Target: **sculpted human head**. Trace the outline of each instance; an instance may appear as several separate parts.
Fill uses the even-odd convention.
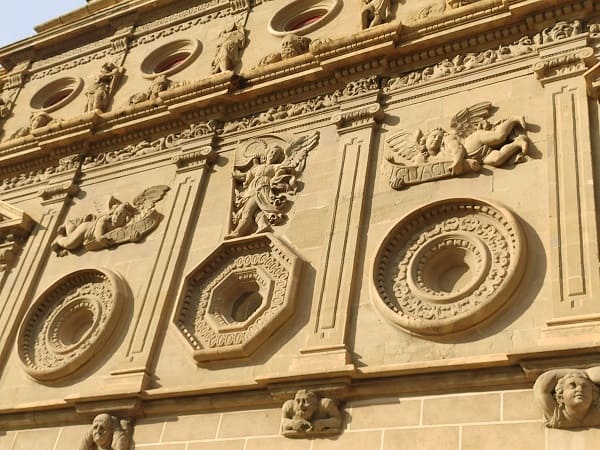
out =
[[[95,444],[101,449],[109,449],[112,441],[114,430],[112,417],[108,414],[100,414],[94,418],[92,425],[92,437]]]
[[[311,391],[303,390],[299,390],[296,394],[294,398],[294,402],[293,406],[294,414],[295,418],[300,418],[306,420],[310,420],[316,411],[318,407],[318,399],[316,395]]]
[[[444,135],[444,131],[440,128],[435,128],[428,133],[425,142],[425,146],[429,154],[433,155],[438,153],[440,150],[442,142]]]
[[[290,58],[304,53],[308,50],[309,40],[305,38],[292,34],[291,34],[284,37],[281,44],[281,56],[284,58]]]
[[[578,372],[572,372],[560,378],[557,382],[554,393],[555,399],[558,405],[568,414],[576,418],[581,418],[587,413],[594,399],[594,392],[597,388],[584,373]]]

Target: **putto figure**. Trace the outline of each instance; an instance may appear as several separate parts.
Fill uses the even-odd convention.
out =
[[[236,152],[233,176],[237,183],[234,205],[235,209],[232,219],[233,229],[227,237],[233,238],[261,232],[270,231],[272,226],[281,223],[289,205],[289,196],[295,194],[297,189],[297,178],[303,172],[307,155],[318,143],[320,133],[316,132],[309,136],[302,136],[293,140],[284,148],[278,145],[269,145],[266,141],[259,138],[251,141]]]
[[[242,25],[238,25],[235,21],[231,21],[218,36],[218,43],[216,55],[211,65],[211,70],[212,74],[216,74],[220,72],[225,72],[233,69],[240,61],[241,57],[241,53],[247,44],[246,33]]]
[[[314,392],[307,390],[299,390],[296,394],[293,400],[287,400],[282,407],[282,434],[287,437],[297,438],[337,434],[341,433],[342,419],[341,414],[335,401],[329,398],[319,398]]]
[[[59,227],[57,236],[52,243],[52,249],[60,256],[66,255],[71,251],[75,251],[83,247],[87,250],[95,251],[129,242],[135,242],[139,241],[157,227],[162,216],[154,208],[155,203],[162,199],[169,188],[167,186],[159,185],[148,188],[134,199],[132,203],[119,201],[112,196],[109,201],[108,211],[98,214],[91,213],[81,217],[67,221],[67,223]]]
[[[561,369],[553,370],[543,373],[536,381],[533,388],[535,397],[541,406],[544,414],[546,426],[552,428],[571,428],[595,426],[600,425],[600,411],[598,382],[600,382],[600,366],[585,370],[573,369]]]
[[[86,91],[87,101],[85,111],[87,112],[97,110],[104,112],[107,110],[110,99],[119,81],[120,81],[123,69],[111,62],[107,62],[102,65],[99,75],[97,76],[93,85]]]
[[[120,420],[116,417],[108,414],[99,414],[94,418],[91,429],[85,433],[83,440],[78,450],[130,450],[132,446],[132,431],[129,420]]]
[[[388,12],[390,5],[390,0],[362,0],[363,4],[361,10],[361,21],[362,29],[365,29],[380,25],[388,20]]]
[[[435,128],[425,133],[419,130],[412,134],[401,131],[388,138],[385,157],[387,166],[385,170],[392,188],[399,189],[407,185],[417,184],[438,179],[456,176],[466,173],[479,171],[483,165],[499,167],[512,158],[514,163],[525,162],[528,151],[529,140],[526,134],[526,123],[523,117],[516,116],[493,123],[486,119],[491,115],[492,105],[488,102],[482,102],[459,111],[451,120],[450,126],[452,131],[448,132],[441,128]]]

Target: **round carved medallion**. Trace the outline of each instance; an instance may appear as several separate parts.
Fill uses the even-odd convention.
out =
[[[60,279],[45,291],[31,306],[21,327],[18,340],[18,351],[26,371],[35,378],[41,380],[52,380],[64,377],[74,372],[99,352],[117,327],[126,299],[127,290],[124,282],[119,275],[107,269],[84,269],[72,273]]]
[[[463,330],[487,318],[502,306],[516,287],[522,275],[526,251],[526,244],[518,222],[511,212],[502,207],[480,199],[461,198],[440,201],[427,205],[408,214],[388,234],[374,259],[372,300],[387,318],[408,331],[426,335],[451,333]]]

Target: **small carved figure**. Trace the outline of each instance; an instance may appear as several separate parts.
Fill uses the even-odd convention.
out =
[[[561,40],[581,33],[583,26],[581,21],[576,20],[570,23],[565,21],[558,21],[554,26],[545,28],[542,32],[535,35],[534,38],[534,42],[538,45],[544,44]]]
[[[232,218],[233,230],[227,237],[232,238],[271,230],[271,226],[281,222],[289,202],[289,196],[295,194],[297,187],[297,177],[303,172],[308,152],[314,148],[318,142],[319,134],[316,132],[309,137],[303,136],[292,141],[285,149],[277,145],[270,147],[263,140],[256,140],[245,146],[243,150],[236,152],[236,158],[233,177],[240,184],[235,197],[235,211]]]
[[[96,78],[94,83],[90,89],[86,91],[87,101],[85,111],[87,112],[97,110],[105,112],[108,107],[110,98],[115,89],[115,88],[121,77],[123,70],[123,68],[117,66],[111,62],[107,62],[102,65],[99,75]]]
[[[155,203],[162,199],[169,188],[163,185],[159,185],[148,188],[134,199],[132,203],[119,201],[112,196],[109,201],[108,211],[100,214],[89,214],[69,221],[58,228],[58,235],[52,243],[52,248],[59,256],[63,256],[82,247],[93,251],[102,249],[128,242],[136,242],[140,240],[158,226],[161,216],[154,208]]]
[[[341,414],[335,401],[329,398],[319,398],[314,392],[307,390],[299,390],[296,394],[293,400],[287,400],[282,407],[282,434],[287,437],[309,437],[317,435],[326,435],[337,434],[341,432],[342,418]]]
[[[168,79],[165,75],[158,75],[152,82],[150,86],[146,92],[142,93],[135,94],[129,98],[129,105],[132,105],[144,102],[145,101],[153,101],[159,98],[159,93],[167,90],[173,87],[177,86],[177,84]]]
[[[218,43],[216,55],[211,65],[211,72],[214,74],[231,70],[240,62],[241,56],[241,52],[247,44],[246,33],[243,27],[232,20],[218,36]]]
[[[30,135],[32,130],[48,125],[53,120],[51,116],[45,112],[41,111],[37,111],[32,113],[29,120],[29,126],[20,128],[15,131],[10,137],[10,139],[13,139]]]
[[[600,366],[585,370],[573,369],[561,369],[551,370],[542,374],[536,381],[533,388],[535,397],[543,409],[546,426],[552,428],[572,428],[594,426],[600,425],[600,407],[599,398]]]
[[[391,136],[387,141],[389,147],[385,157],[392,167],[389,174],[392,187],[396,189],[408,184],[416,184],[427,181],[479,171],[482,165],[499,167],[512,157],[516,163],[525,161],[528,150],[529,140],[526,135],[526,124],[523,117],[513,117],[494,123],[489,122],[486,118],[490,116],[492,107],[490,102],[482,102],[459,111],[452,119],[450,125],[453,131],[449,133],[441,128],[436,128],[424,133],[420,129],[413,135],[403,132]],[[430,165],[426,170],[408,171],[407,167]]]
[[[361,10],[361,19],[362,29],[366,29],[385,23],[388,19],[388,14],[390,6],[390,0],[362,0],[363,4]]]
[[[258,66],[263,66],[301,55],[308,52],[311,41],[309,37],[298,36],[294,34],[288,34],[282,40],[281,47],[281,51],[276,53],[272,53],[261,59]]]
[[[132,431],[130,422],[127,420],[120,420],[116,417],[108,414],[99,414],[93,420],[91,429],[85,433],[83,440],[80,446],[80,450],[130,450],[132,442]]]

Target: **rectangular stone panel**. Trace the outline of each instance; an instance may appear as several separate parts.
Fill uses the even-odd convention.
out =
[[[170,442],[211,439],[215,438],[220,417],[220,414],[202,414],[200,415],[181,416],[177,418],[167,419],[162,440],[162,442]]]
[[[418,447],[419,450],[459,450],[459,427],[426,427],[428,428],[412,429],[385,430],[383,438],[383,450],[414,450]]]
[[[224,413],[219,431],[219,438],[255,436],[271,436],[279,434],[281,421],[281,409],[274,409],[272,410],[265,410],[236,413]]]
[[[462,446],[461,450],[545,450],[545,440],[544,427],[542,423],[524,423],[522,424],[502,424],[484,425],[464,426],[462,429]]]
[[[428,425],[466,423],[474,423],[500,421],[500,394],[478,394],[474,395],[463,395],[425,399],[423,406],[423,424]]]
[[[421,406],[421,400],[402,400],[391,403],[367,405],[352,407],[351,412],[351,418],[349,424],[349,428],[353,430],[375,428],[386,428],[413,425],[419,425]]]

